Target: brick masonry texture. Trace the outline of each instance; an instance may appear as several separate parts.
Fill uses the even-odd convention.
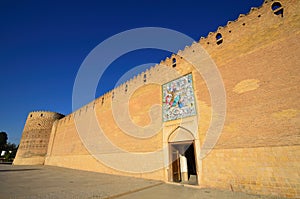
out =
[[[77,131],[74,118],[85,120],[88,116],[88,112],[92,110],[106,135],[115,145],[129,152],[151,152],[161,149],[163,145],[168,144],[168,138],[175,129],[180,125],[180,121],[170,121],[163,124],[163,128],[156,134],[148,139],[139,139],[126,134],[118,127],[112,112],[112,105],[119,106],[123,105],[128,106],[130,116],[134,123],[144,127],[152,122],[148,112],[151,107],[156,104],[161,105],[161,86],[152,82],[159,82],[163,84],[186,74],[192,73],[198,115],[189,119],[183,124],[187,127],[195,127],[191,121],[196,121],[196,129],[194,133],[197,156],[206,138],[212,115],[210,93],[204,80],[198,72],[199,68],[191,64],[182,57],[188,57],[196,61],[202,66],[207,65],[207,60],[201,58],[201,47],[205,49],[218,67],[223,80],[226,92],[226,118],[224,127],[220,137],[214,148],[204,159],[198,160],[197,165],[198,182],[199,186],[245,192],[257,194],[281,196],[292,198],[300,198],[300,78],[300,47],[298,42],[300,34],[300,2],[296,0],[282,0],[283,15],[274,13],[272,6],[276,1],[267,1],[259,8],[252,8],[248,14],[242,15],[234,22],[230,22],[224,27],[219,27],[216,32],[210,34],[161,62],[148,70],[100,97],[73,113],[64,117],[55,113],[47,113],[47,118],[35,117],[26,121],[20,146],[14,164],[45,164],[122,175],[168,181],[169,167],[147,173],[143,172],[136,173],[122,172],[111,168],[96,160],[85,147]],[[161,117],[161,109],[153,109],[153,116],[157,118]],[[121,119],[126,117],[126,112],[118,112]],[[216,37],[220,32],[222,39],[217,41]],[[117,158],[118,156],[111,151],[107,153]],[[174,57],[176,61],[176,68],[172,67]],[[148,79],[144,83],[144,73]],[[32,112],[38,116],[41,112]],[[173,74],[169,69],[176,70]]]

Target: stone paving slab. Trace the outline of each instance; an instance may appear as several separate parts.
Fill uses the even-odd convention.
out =
[[[95,199],[103,198],[104,199],[112,198],[125,199],[149,199],[155,198],[159,199],[172,198],[190,198],[209,199],[213,198],[228,199],[255,199],[253,198],[273,199],[277,197],[256,196],[240,193],[210,189],[202,189],[163,183],[159,181],[150,180],[121,176],[112,175],[100,173],[84,171],[48,166],[22,166],[0,165],[0,199],[36,199],[40,198],[47,199]]]

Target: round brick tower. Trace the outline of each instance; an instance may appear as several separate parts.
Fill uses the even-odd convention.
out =
[[[57,113],[53,112],[41,111],[37,111],[35,112],[31,112],[29,113],[25,124],[20,143],[16,156],[15,160],[14,160],[13,164],[18,165],[37,165],[44,164],[45,159],[45,155],[47,154],[48,145],[52,127],[55,121],[61,119],[64,115]]]

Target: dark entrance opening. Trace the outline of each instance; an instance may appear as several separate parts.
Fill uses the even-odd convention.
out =
[[[183,142],[173,142],[169,143],[170,155],[170,161],[172,162],[171,166],[170,177],[170,181],[182,183],[187,184],[197,185],[197,179],[196,164],[195,157],[194,142],[192,141],[185,141]]]

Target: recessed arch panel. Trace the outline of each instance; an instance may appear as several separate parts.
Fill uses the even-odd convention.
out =
[[[168,138],[168,142],[177,142],[186,141],[190,141],[195,139],[191,132],[184,128],[180,127],[177,128],[172,132]]]

